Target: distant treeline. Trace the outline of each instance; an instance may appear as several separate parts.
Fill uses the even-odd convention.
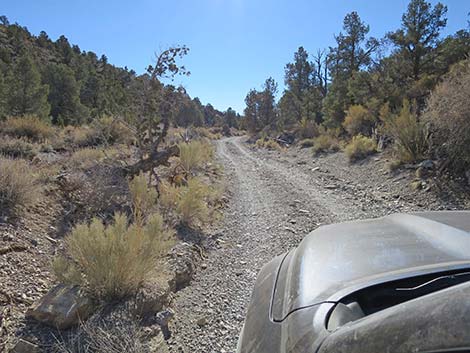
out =
[[[301,46],[294,55],[294,60],[286,65],[284,81],[286,87],[280,99],[276,102],[277,84],[271,77],[266,80],[261,90],[252,89],[246,96],[246,106],[243,126],[254,133],[262,131],[269,132],[282,130],[310,120],[328,129],[335,129],[339,133],[345,133],[347,129],[344,124],[349,108],[359,105],[361,110],[366,110],[370,117],[364,133],[369,135],[379,120],[380,111],[386,104],[392,113],[400,112],[405,100],[411,103],[415,113],[419,116],[425,108],[427,99],[434,87],[449,70],[451,66],[467,58],[470,51],[470,32],[468,26],[451,35],[442,38],[441,33],[447,23],[447,7],[440,3],[433,6],[423,0],[411,0],[406,11],[402,16],[400,28],[387,34],[380,39],[369,36],[369,26],[362,21],[358,13],[352,12],[345,16],[342,31],[335,36],[336,45],[327,49],[317,50],[312,56]]]
[[[37,36],[31,34],[28,29],[17,24],[10,24],[6,16],[0,16],[0,119],[11,116],[35,115],[59,125],[78,125],[90,122],[97,118],[105,116],[118,116],[132,120],[142,115],[161,114],[148,106],[161,100],[161,87],[152,90],[153,83],[150,74],[137,75],[135,71],[115,66],[109,63],[105,55],[98,57],[94,52],[81,50],[79,46],[70,44],[66,36],[60,36],[55,42],[43,31]],[[174,126],[224,126],[235,126],[239,119],[235,111],[229,108],[226,112],[219,111],[209,104],[203,106],[198,98],[193,99],[180,87],[164,85],[165,92],[171,91],[176,102],[172,110],[166,113],[171,115],[170,119]]]

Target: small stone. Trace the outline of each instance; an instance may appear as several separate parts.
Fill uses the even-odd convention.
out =
[[[207,320],[206,317],[202,317],[198,318],[197,322],[196,322],[198,326],[202,327],[206,325],[207,324]]]
[[[207,264],[206,263],[202,263],[201,266],[202,269],[206,269],[207,268]]]

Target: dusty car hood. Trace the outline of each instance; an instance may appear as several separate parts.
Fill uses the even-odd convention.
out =
[[[470,211],[435,212],[408,214],[397,214],[377,219],[342,223],[321,227],[309,234],[296,249],[287,254],[279,268],[271,306],[271,320],[281,321],[294,311],[320,303],[334,302],[359,289],[381,282],[427,273],[460,268],[470,268]]]

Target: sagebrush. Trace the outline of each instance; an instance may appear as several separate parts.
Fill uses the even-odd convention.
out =
[[[36,177],[31,170],[31,165],[23,160],[16,160],[0,157],[0,214],[7,215],[16,214],[20,208],[32,205],[36,200],[39,194],[39,192]]]
[[[348,157],[351,161],[362,159],[376,152],[377,150],[377,146],[376,142],[372,139],[368,137],[359,135],[353,137],[349,144],[345,148],[345,152]]]

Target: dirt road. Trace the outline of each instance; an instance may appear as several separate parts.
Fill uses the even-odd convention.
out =
[[[261,266],[275,256],[297,245],[304,236],[320,225],[344,220],[378,216],[401,210],[420,209],[422,205],[415,206],[413,199],[408,202],[397,202],[397,198],[389,189],[385,194],[378,186],[358,185],[357,180],[348,180],[349,168],[341,169],[334,160],[315,161],[310,157],[306,162],[296,154],[285,157],[279,155],[252,151],[243,142],[242,137],[233,137],[217,142],[218,159],[224,166],[229,191],[232,195],[220,232],[217,249],[211,252],[202,268],[198,269],[192,284],[178,293],[174,305],[177,317],[171,329],[173,335],[169,342],[171,351],[188,353],[197,352],[234,352],[238,336],[256,277]],[[372,179],[367,177],[367,166],[364,179]],[[331,170],[336,170],[337,177]]]

